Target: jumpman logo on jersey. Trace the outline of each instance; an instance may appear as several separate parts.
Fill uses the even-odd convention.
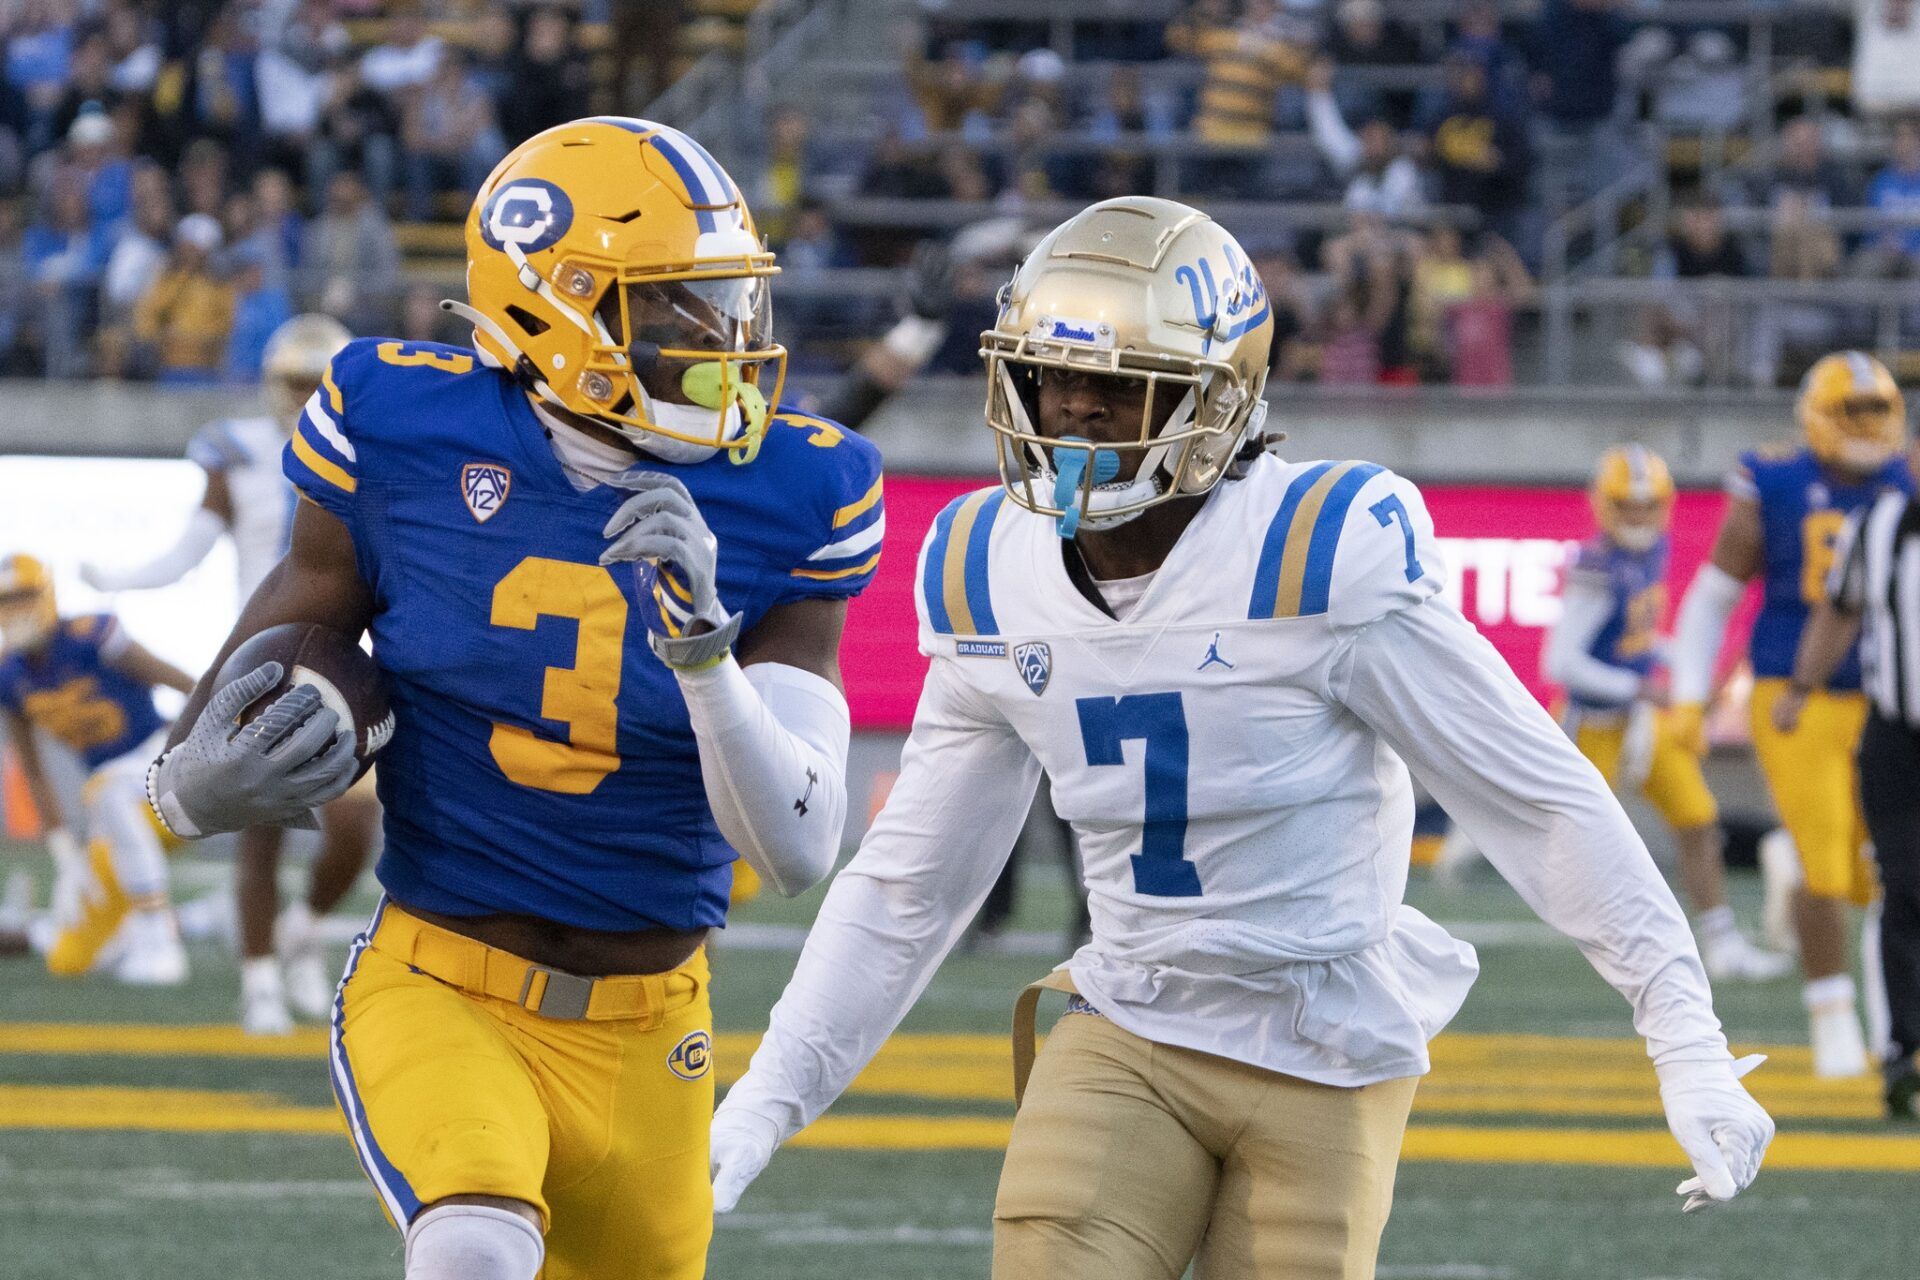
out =
[[[1218,648],[1221,633],[1216,631],[1201,664],[1195,670],[1203,671],[1215,665],[1231,670],[1235,669],[1235,664],[1225,659],[1220,653]]]

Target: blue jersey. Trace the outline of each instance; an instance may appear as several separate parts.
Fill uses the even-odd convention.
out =
[[[1669,544],[1664,535],[1647,551],[1631,551],[1598,534],[1581,545],[1571,572],[1603,585],[1613,604],[1608,620],[1589,648],[1588,655],[1608,665],[1632,671],[1644,679],[1657,664],[1659,631],[1666,612]],[[1569,694],[1575,705],[1598,709],[1617,709],[1617,704],[1599,702]]]
[[[288,444],[283,467],[295,486],[346,524],[377,609],[371,625],[374,655],[386,677],[398,725],[377,770],[386,831],[378,878],[397,901],[453,916],[515,912],[585,929],[694,928],[723,924],[735,853],[719,833],[705,797],[694,735],[674,676],[648,648],[642,609],[658,607],[638,589],[632,566],[600,567],[604,525],[628,493],[605,485],[580,493],[560,465],[522,388],[462,348],[361,339],[340,352]],[[735,466],[726,455],[669,470],[685,483],[718,540],[718,598],[751,628],[774,606],[806,598],[850,598],[872,579],[884,526],[877,450],[829,423],[782,410],[754,461]]]
[[[1763,526],[1764,568],[1763,606],[1755,622],[1750,641],[1750,658],[1756,677],[1785,678],[1791,675],[1802,631],[1813,605],[1823,599],[1823,586],[1834,557],[1835,541],[1849,513],[1867,504],[1888,487],[1911,491],[1911,480],[1903,461],[1893,460],[1865,482],[1836,485],[1809,448],[1803,445],[1752,450],[1742,455],[1741,466],[1728,479],[1728,489],[1734,496],[1757,501]],[[1838,690],[1858,690],[1861,678],[1857,646],[1832,676],[1828,687]]]
[[[89,770],[135,749],[166,724],[155,706],[151,688],[112,665],[128,643],[113,616],[100,614],[62,619],[50,644],[39,653],[15,653],[0,660],[0,707],[22,717],[76,753]]]

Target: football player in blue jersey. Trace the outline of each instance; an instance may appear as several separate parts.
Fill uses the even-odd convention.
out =
[[[210,421],[189,442],[187,455],[206,475],[202,499],[176,543],[145,563],[125,566],[81,565],[81,578],[96,590],[112,592],[170,586],[198,566],[223,535],[234,545],[240,600],[248,598],[286,550],[296,497],[282,470],[281,457],[300,414],[334,355],[352,339],[342,324],[325,314],[305,314],[280,324],[268,341],[262,361],[266,413]],[[330,1014],[335,976],[327,967],[317,921],[346,897],[367,864],[379,815],[371,777],[327,807],[321,818],[325,838],[310,870],[308,892],[280,912],[277,875],[284,832],[275,826],[241,832],[236,848],[233,899],[239,929],[241,1026],[250,1034],[279,1035],[293,1031],[293,1013],[319,1020]]]
[[[1666,608],[1669,542],[1675,487],[1665,460],[1636,443],[1607,450],[1596,470],[1590,497],[1600,532],[1582,544],[1562,591],[1562,613],[1544,647],[1545,674],[1567,691],[1562,721],[1578,747],[1617,791],[1639,791],[1672,829],[1679,854],[1680,871],[1708,975],[1715,980],[1770,981],[1792,966],[1788,957],[1756,948],[1742,935],[1727,900],[1717,804],[1706,783],[1699,758],[1674,737],[1665,690],[1657,676]]]
[[[109,613],[60,617],[51,576],[39,559],[16,553],[0,561],[0,714],[47,832],[45,842],[55,861],[56,877],[48,930],[36,936],[51,971],[68,976],[106,965],[119,980],[133,985],[170,986],[186,981],[189,967],[169,898],[165,843],[147,811],[142,788],[145,769],[165,724],[152,698],[155,686],[191,689],[191,678],[133,641]],[[42,734],[75,755],[87,772],[81,803],[89,849],[83,852],[39,749]]]
[[[1867,1072],[1867,1056],[1848,959],[1848,905],[1870,906],[1877,893],[1857,798],[1854,753],[1866,716],[1857,652],[1849,656],[1824,691],[1791,688],[1792,667],[1802,631],[1822,591],[1846,517],[1890,486],[1912,487],[1902,458],[1907,425],[1902,395],[1888,370],[1869,354],[1849,352],[1826,356],[1808,370],[1797,405],[1805,442],[1749,451],[1727,481],[1732,500],[1707,564],[1697,573],[1679,612],[1672,666],[1674,714],[1679,736],[1704,752],[1702,720],[1727,622],[1751,579],[1761,578],[1765,595],[1748,647],[1755,678],[1750,719],[1755,753],[1805,876],[1793,902],[1817,1076],[1852,1076]],[[1773,706],[1789,696],[1806,700],[1797,733],[1783,733],[1773,723]]]
[[[408,1280],[565,1280],[614,1276],[688,1280],[703,1274],[711,1224],[707,1129],[713,1091],[704,935],[722,924],[736,855],[786,894],[823,878],[840,847],[849,720],[836,660],[847,600],[872,578],[884,527],[877,451],[831,423],[777,409],[786,354],[769,333],[768,280],[775,272],[735,183],[691,137],[642,120],[599,116],[544,131],[504,158],[477,195],[467,225],[469,302],[447,304],[474,325],[473,349],[368,339],[343,349],[300,418],[284,464],[302,496],[289,553],[249,602],[227,648],[269,626],[299,620],[371,635],[398,721],[377,773],[387,841],[377,870],[387,899],[353,951],[335,1004],[330,1072],[362,1164],[406,1243]],[[182,835],[297,818],[344,787],[354,764],[334,717],[302,688],[282,695],[230,741],[232,716],[277,676],[272,663],[215,691],[204,681],[149,781],[156,810]]]

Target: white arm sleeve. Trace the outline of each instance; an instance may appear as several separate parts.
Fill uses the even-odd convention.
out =
[[[845,777],[851,717],[843,694],[823,677],[784,664],[764,663],[743,669],[731,656],[705,671],[677,673],[695,733],[705,790],[720,832],[776,891],[788,897],[808,889],[829,874],[840,849],[846,811]]]
[[[207,508],[196,508],[177,542],[154,559],[138,566],[116,569],[87,566],[83,576],[94,589],[107,592],[156,588],[176,583],[203,560],[226,530],[225,522]]]
[[[1491,645],[1452,607],[1433,599],[1390,614],[1360,631],[1336,667],[1329,692],[1380,734],[1541,918],[1574,941],[1601,976],[1626,998],[1654,1063],[1727,1057],[1726,1045],[1692,935],[1675,898],[1606,783],[1523,687]]]
[[[909,1010],[991,889],[1024,823],[1041,770],[1013,729],[979,709],[946,660],[936,659],[924,687],[897,783],[856,856],[839,872],[824,903],[747,1074],[727,1093],[721,1112],[745,1111],[773,1122],[782,1142],[815,1120],[854,1079]]]
[[[1306,110],[1311,136],[1316,146],[1336,175],[1344,177],[1356,167],[1360,160],[1362,148],[1359,138],[1345,120],[1331,91],[1315,91],[1306,96]]]
[[[1597,703],[1626,704],[1638,695],[1642,682],[1638,673],[1609,664],[1592,655],[1591,648],[1613,614],[1612,592],[1581,573],[1571,573],[1562,596],[1562,616],[1549,633],[1544,648],[1543,664],[1546,676],[1575,695]]]
[[[1684,598],[1677,617],[1670,662],[1673,701],[1679,703],[1704,703],[1710,697],[1715,666],[1728,623],[1747,586],[1710,561],[1700,567]]]

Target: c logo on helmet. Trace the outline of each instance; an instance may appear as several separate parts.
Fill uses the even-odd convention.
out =
[[[482,237],[489,246],[502,250],[510,244],[529,254],[551,247],[565,235],[573,220],[573,209],[569,197],[556,185],[540,179],[518,179],[504,186],[492,196],[483,210],[481,220]]]

